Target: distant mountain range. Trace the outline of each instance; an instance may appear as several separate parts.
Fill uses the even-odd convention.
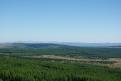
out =
[[[1,45],[0,43],[0,48],[57,48],[62,46],[66,46],[64,45],[62,45],[50,43],[2,43]]]
[[[83,47],[121,47],[121,43],[78,43],[64,42],[57,42],[53,43],[2,43],[0,44],[0,48],[56,48],[66,46],[70,46]]]
[[[72,46],[87,47],[121,47],[121,43],[80,43],[66,42],[61,42],[56,44],[60,44]]]

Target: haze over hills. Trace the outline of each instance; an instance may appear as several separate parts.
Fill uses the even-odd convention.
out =
[[[61,44],[73,46],[88,47],[111,47],[109,46],[113,47],[112,46],[120,47],[121,45],[121,43],[80,43],[68,42],[63,42],[59,44]]]
[[[65,45],[54,44],[52,43],[2,43],[1,45],[0,43],[0,48],[57,48]]]
[[[121,47],[121,43],[81,43],[67,42],[52,42],[48,43],[0,43],[0,48],[12,48],[10,47],[15,48],[56,48],[60,47],[69,46],[84,47]]]

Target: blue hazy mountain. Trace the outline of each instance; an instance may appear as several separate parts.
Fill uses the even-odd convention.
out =
[[[81,43],[67,42],[58,42],[58,44],[69,45],[69,46],[73,46],[86,47],[121,47],[121,43]]]
[[[2,43],[1,45],[0,43],[0,48],[57,48],[65,45],[54,44],[52,43]]]
[[[67,42],[53,42],[49,43],[2,43],[0,44],[0,48],[12,48],[10,47],[14,48],[12,47],[17,48],[55,48],[69,46],[85,47],[121,47],[121,43],[81,43]]]

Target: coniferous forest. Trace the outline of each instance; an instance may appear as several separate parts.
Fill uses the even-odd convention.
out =
[[[117,69],[112,69],[107,67],[94,65],[88,64],[73,63],[69,62],[64,62],[48,61],[42,60],[28,59],[12,57],[5,56],[1,56],[0,59],[0,81],[121,81],[121,70]]]
[[[97,62],[95,63],[90,62],[90,63],[78,61],[68,60],[60,59],[38,58],[42,55],[54,55],[66,57],[74,57],[78,58],[81,56],[88,58],[92,58],[92,59],[96,58],[101,59],[106,59],[115,57],[115,58],[119,57],[120,59],[120,55],[121,51],[120,48],[87,48],[68,46],[56,46],[52,46],[48,48],[48,44],[41,48],[39,47],[43,45],[37,46],[31,46],[27,47],[20,45],[21,47],[22,48],[18,47],[0,48],[0,81],[121,81],[121,69],[119,68],[113,68],[101,65],[101,64]],[[109,62],[109,63],[105,61],[101,63],[107,63],[107,65],[114,62]],[[24,56],[31,56],[31,58],[27,57]],[[36,58],[32,58],[35,56],[36,54]],[[33,48],[28,48],[30,47],[35,47]],[[55,57],[53,58],[57,58],[59,57]],[[83,59],[82,57],[79,59]]]

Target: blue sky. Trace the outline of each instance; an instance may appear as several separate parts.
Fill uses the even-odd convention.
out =
[[[5,42],[26,41],[46,41],[44,42],[52,41],[56,41],[63,42],[61,41],[70,42],[121,42],[121,0],[0,0],[0,42]]]

